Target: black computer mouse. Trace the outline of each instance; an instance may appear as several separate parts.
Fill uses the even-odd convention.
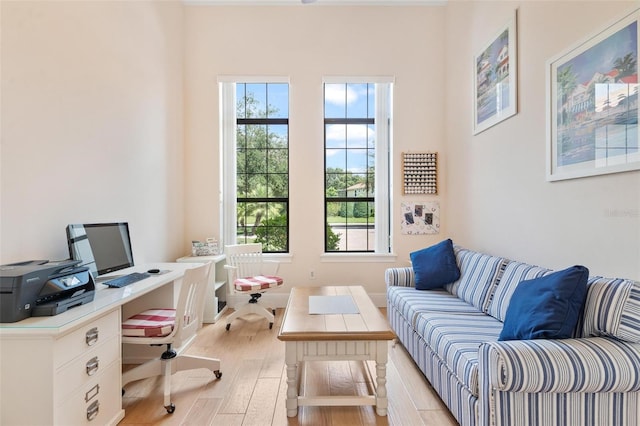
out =
[[[147,272],[151,274],[157,274],[161,271],[158,269],[149,269]]]

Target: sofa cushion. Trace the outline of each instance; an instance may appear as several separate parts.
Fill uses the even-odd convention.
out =
[[[586,296],[588,275],[588,268],[578,265],[542,277],[523,281],[518,285],[510,301],[503,327],[499,340],[561,339],[570,338],[582,312]]]
[[[492,256],[476,252],[456,246],[454,246],[454,251],[461,274],[460,279],[453,283],[445,286],[446,290],[474,306],[479,310],[485,312],[490,300],[490,296],[493,292],[493,288],[506,263],[508,262],[505,258]]]
[[[497,281],[497,283],[486,312],[490,315],[499,320],[504,322],[508,306],[512,296],[516,288],[521,281],[537,278],[553,272],[548,269],[516,261],[510,261],[505,267],[503,272]]]
[[[443,312],[455,314],[461,313],[485,315],[476,308],[442,289],[430,291],[421,291],[414,288],[406,287],[389,287],[387,290],[387,302],[389,306],[393,306],[405,319],[411,326],[415,327],[416,316],[423,312]]]
[[[478,380],[478,361],[480,344],[489,341],[496,341],[502,328],[502,323],[485,314],[469,314],[459,313],[454,315],[450,313],[424,312],[417,315],[416,326],[416,331],[430,348],[441,360],[464,387],[468,389],[474,396],[478,396],[479,391]]]
[[[453,244],[451,239],[447,239],[435,245],[410,253],[410,256],[415,276],[415,283],[416,289],[423,290],[429,290],[443,287],[445,285],[456,281],[460,276],[460,271],[456,262],[456,258],[453,249]]]
[[[586,337],[593,336],[608,336],[629,342],[640,343],[640,283],[629,280],[616,278],[593,277],[589,279],[583,319],[582,335]]]

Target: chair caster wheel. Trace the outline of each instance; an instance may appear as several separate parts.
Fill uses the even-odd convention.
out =
[[[226,329],[227,331],[230,329],[230,325],[232,324],[226,324]]]
[[[125,390],[123,387],[121,390],[121,395],[124,396],[125,394]]]
[[[276,313],[276,310],[274,309],[272,309],[272,313],[275,317]]]
[[[172,402],[169,406],[165,406],[167,413],[172,414],[175,410],[175,406]]]
[[[272,329],[273,327],[273,322],[270,322],[269,325],[269,329]]]
[[[216,370],[215,369],[214,374],[217,379],[220,379],[222,376],[222,372],[220,370]]]

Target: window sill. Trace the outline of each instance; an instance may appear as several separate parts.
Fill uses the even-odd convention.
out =
[[[387,254],[375,253],[346,253],[325,253],[320,256],[322,263],[351,263],[355,262],[368,263],[393,263],[397,261],[397,255],[392,253]]]
[[[289,253],[263,253],[263,259],[269,261],[276,261],[282,263],[292,263],[292,261],[293,255]]]

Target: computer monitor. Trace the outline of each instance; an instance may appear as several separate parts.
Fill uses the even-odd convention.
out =
[[[66,229],[69,252],[71,258],[75,260],[81,260],[81,265],[88,267],[94,277],[134,266],[128,223],[123,222],[115,223],[79,224],[69,224]]]

